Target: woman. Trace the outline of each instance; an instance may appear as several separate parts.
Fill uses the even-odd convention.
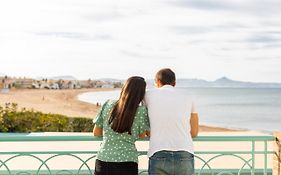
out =
[[[149,128],[149,121],[146,106],[140,106],[145,94],[146,84],[144,78],[135,76],[129,78],[124,85],[121,91],[119,99],[117,101],[109,100],[103,105],[101,110],[94,121],[95,125],[93,132],[95,136],[103,136],[103,141],[100,149],[97,155],[97,158],[95,166],[95,175],[138,175],[138,154],[135,145],[135,141],[139,138],[144,138]]]

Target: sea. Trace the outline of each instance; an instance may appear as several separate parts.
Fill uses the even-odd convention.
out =
[[[281,88],[179,88],[190,96],[194,101],[199,116],[200,124],[217,127],[233,129],[254,130],[269,133],[281,131]],[[82,94],[78,97],[82,101],[89,102],[94,104],[99,103],[103,103],[108,99],[118,99],[120,90],[116,90],[112,91],[92,92]]]

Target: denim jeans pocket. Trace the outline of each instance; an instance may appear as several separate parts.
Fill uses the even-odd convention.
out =
[[[194,173],[194,157],[183,157],[185,158],[181,158],[178,163],[178,174],[185,175],[193,175]]]
[[[149,160],[149,174],[154,175],[161,175],[163,171],[165,168],[166,158],[162,157],[150,157]]]
[[[192,160],[194,159],[194,155],[190,153],[185,153],[187,154],[181,155],[182,156],[178,159],[181,161],[185,161]]]
[[[164,161],[168,158],[161,156],[153,156],[148,159],[153,160],[160,161]]]

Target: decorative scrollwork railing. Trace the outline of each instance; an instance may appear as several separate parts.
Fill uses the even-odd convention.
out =
[[[65,136],[67,135],[25,134],[0,133],[0,175],[4,174],[7,175],[88,175],[93,174],[94,162],[97,152],[98,147],[93,147],[93,150],[67,150],[51,151],[47,150],[41,151],[22,151],[26,149],[19,147],[20,151],[6,151],[10,148],[1,149],[4,143],[8,145],[27,143],[31,144],[41,142],[52,144],[54,143],[64,143],[81,142],[82,144],[86,142],[100,142],[101,138],[94,137],[89,134]],[[201,175],[243,175],[248,174],[253,175],[257,175],[261,174],[266,175],[272,174],[272,167],[268,166],[268,160],[270,155],[274,153],[273,151],[268,149],[268,142],[272,142],[275,138],[270,135],[265,135],[261,136],[200,136],[194,139],[196,147],[198,144],[203,150],[198,149],[195,153],[196,167],[196,174]],[[209,148],[211,143],[220,146],[225,145],[225,149],[221,150],[213,149]],[[67,159],[72,159],[75,163],[76,166],[69,165],[63,167]],[[236,166],[240,165],[240,167],[234,169],[234,164],[232,164],[232,160],[239,161]],[[147,169],[140,169],[138,174],[147,174]],[[142,156],[146,155],[146,151],[139,151],[139,155]],[[246,146],[238,146],[246,143],[250,143]],[[234,144],[235,149],[228,148],[229,144],[232,148]],[[23,164],[27,164],[29,167],[23,167]],[[257,157],[259,161],[260,166],[257,164]],[[215,162],[219,160],[224,163]],[[52,168],[55,166],[59,166],[59,168]],[[206,143],[210,145],[205,147]],[[80,144],[81,149],[84,146]],[[213,167],[215,164],[216,168]]]

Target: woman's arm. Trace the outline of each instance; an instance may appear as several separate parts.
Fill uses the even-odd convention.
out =
[[[198,135],[199,129],[199,123],[198,114],[196,113],[191,113],[190,121],[191,131],[190,131],[192,138],[196,137]]]
[[[141,139],[145,138],[146,134],[146,132],[139,134],[139,138]]]
[[[146,131],[144,132],[140,134],[139,133],[139,138],[142,139],[146,137],[146,136],[149,137],[150,135],[150,131]]]
[[[93,132],[94,136],[98,136],[99,137],[103,136],[103,129],[95,125],[94,130],[93,128]]]

